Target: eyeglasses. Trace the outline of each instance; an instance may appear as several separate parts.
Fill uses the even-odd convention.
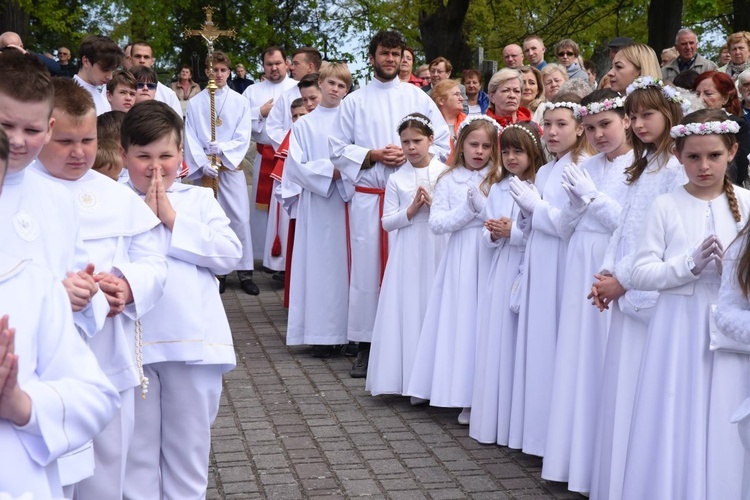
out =
[[[157,84],[155,83],[138,82],[137,84],[137,88],[140,89],[147,88],[152,91],[157,89]]]
[[[577,55],[574,52],[570,51],[564,51],[557,53],[558,58],[559,57],[563,57],[567,56],[568,57],[573,57]]]

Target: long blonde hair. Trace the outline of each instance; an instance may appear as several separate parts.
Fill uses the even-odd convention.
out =
[[[489,121],[482,119],[477,119],[462,128],[457,139],[454,151],[458,154],[453,154],[449,160],[447,169],[438,177],[438,181],[449,172],[464,165],[463,147],[467,136],[472,132],[476,130],[484,130],[488,135],[491,145],[490,156],[488,163],[490,170],[487,175],[488,177],[500,168],[499,147],[499,141],[497,137],[497,129]],[[481,183],[480,188],[485,195],[488,195],[491,184],[487,185],[486,180]]]

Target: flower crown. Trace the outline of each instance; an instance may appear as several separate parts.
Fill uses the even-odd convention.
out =
[[[680,93],[675,87],[665,85],[661,79],[648,76],[636,78],[632,84],[627,87],[626,92],[627,96],[631,95],[633,91],[650,87],[654,87],[659,88],[666,99],[681,106],[683,113],[686,114],[690,112],[690,104]]]
[[[606,111],[611,111],[618,108],[623,108],[625,103],[625,98],[620,96],[610,99],[605,99],[601,101],[591,103],[585,106],[581,106],[574,113],[577,119],[581,119],[583,117],[600,113]]]
[[[397,132],[404,123],[411,121],[415,121],[420,123],[427,127],[434,135],[434,129],[431,122],[423,117],[412,115],[408,115],[399,121],[397,128]]]
[[[734,134],[740,131],[740,127],[736,122],[729,120],[723,121],[711,121],[703,123],[696,123],[682,124],[675,126],[670,129],[670,134],[672,138],[681,138],[693,135],[728,134]]]
[[[534,144],[538,146],[538,143],[536,138],[527,128],[517,124],[511,124],[506,126],[503,130],[503,132],[508,130],[509,129],[518,129],[524,131],[531,138],[534,143]]]
[[[553,110],[559,108],[567,108],[571,110],[576,116],[580,107],[580,105],[576,103],[570,102],[558,102],[554,103],[550,102],[545,102],[540,105],[543,110],[543,114],[548,110]]]
[[[485,115],[469,115],[462,121],[458,128],[457,134],[460,136],[461,133],[464,128],[471,123],[478,120],[482,120],[487,122],[494,126],[498,134],[502,133],[503,128],[497,121],[490,117]]]

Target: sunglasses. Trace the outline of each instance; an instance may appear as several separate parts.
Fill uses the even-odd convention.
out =
[[[558,58],[559,57],[563,57],[565,56],[569,57],[573,57],[577,55],[573,52],[569,51],[566,52],[561,52],[557,53]]]
[[[152,91],[157,89],[157,84],[155,83],[137,82],[137,87],[138,89],[147,88]]]

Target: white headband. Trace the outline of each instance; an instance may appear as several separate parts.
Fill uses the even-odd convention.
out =
[[[665,85],[661,79],[648,76],[636,78],[633,83],[627,87],[626,92],[627,96],[630,96],[635,90],[644,89],[651,87],[659,88],[666,99],[680,105],[684,114],[690,113],[690,104],[679,92],[675,87]]]
[[[489,123],[494,126],[498,134],[502,133],[503,128],[497,121],[490,117],[485,115],[469,115],[463,120],[459,126],[457,134],[460,135],[464,127],[475,121],[480,120],[485,121]]]
[[[434,130],[430,121],[426,119],[419,116],[412,115],[408,115],[398,122],[397,131],[405,123],[409,121],[415,121],[420,123],[424,125],[434,134]]]
[[[675,126],[670,129],[670,135],[674,138],[681,138],[693,135],[728,134],[734,134],[739,132],[740,127],[736,122],[729,120],[723,121],[711,121],[703,123],[696,123],[682,124]]]
[[[549,110],[553,110],[559,108],[565,108],[569,109],[576,115],[580,107],[580,105],[576,103],[570,102],[558,102],[554,103],[550,102],[546,102],[540,105],[543,109],[543,113]]]
[[[507,131],[509,129],[518,129],[524,131],[531,138],[534,143],[534,144],[538,146],[538,143],[536,138],[527,128],[517,124],[510,124],[504,128],[503,132]]]
[[[599,102],[594,102],[584,106],[579,106],[579,109],[574,113],[577,119],[580,119],[586,116],[592,115],[607,111],[612,111],[618,108],[623,108],[625,103],[625,98],[619,96],[612,99],[605,99]]]

